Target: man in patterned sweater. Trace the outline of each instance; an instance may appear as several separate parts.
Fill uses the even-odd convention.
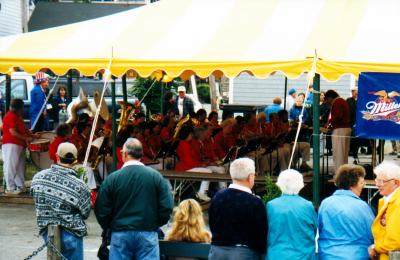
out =
[[[77,149],[72,143],[61,143],[57,150],[57,164],[53,164],[51,168],[41,171],[34,176],[32,183],[31,190],[35,203],[37,219],[37,224],[39,228],[39,232],[47,242],[47,226],[53,224],[61,226],[61,253],[68,259],[83,259],[83,237],[87,235],[87,228],[84,220],[88,218],[91,207],[91,198],[88,186],[81,180],[77,176],[77,172],[70,167],[77,160]]]

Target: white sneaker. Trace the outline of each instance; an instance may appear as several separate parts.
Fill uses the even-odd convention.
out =
[[[10,195],[17,195],[21,194],[21,191],[17,190],[5,190],[5,194]]]
[[[196,195],[197,198],[203,201],[207,202],[211,200],[211,198],[206,195],[207,194],[197,192]]]

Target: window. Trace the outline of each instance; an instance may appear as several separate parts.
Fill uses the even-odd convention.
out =
[[[28,99],[27,94],[27,85],[26,80],[22,79],[12,79],[11,82],[11,99],[19,98],[23,100],[27,100]],[[4,80],[0,82],[0,86],[1,96],[3,98],[5,98],[5,87],[6,81]]]

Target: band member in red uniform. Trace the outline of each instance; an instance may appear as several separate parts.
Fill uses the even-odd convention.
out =
[[[83,162],[85,158],[86,150],[88,146],[90,136],[91,126],[87,121],[80,121],[73,132],[71,138],[71,143],[73,143],[76,147],[78,151],[78,162],[83,163]]]
[[[171,142],[173,139],[174,129],[175,125],[175,121],[174,117],[170,116],[166,116],[163,120],[162,125],[162,129],[160,135],[162,142],[167,143]]]
[[[257,123],[256,114],[254,113],[248,113],[250,114],[246,114],[245,119],[246,122],[242,130],[241,135],[245,140],[247,140],[255,138],[260,136],[261,134],[260,129]]]
[[[150,133],[149,142],[148,144],[152,151],[154,151],[155,155],[156,156],[157,156],[161,148],[161,139],[160,135],[161,129],[160,123],[159,123],[155,121],[151,121],[149,124],[150,129]]]
[[[219,159],[220,160],[222,160],[226,155],[231,147],[233,147],[236,143],[236,139],[233,135],[232,133],[234,124],[236,123],[236,119],[231,118],[224,120],[221,124],[222,130],[216,135],[214,139],[215,143],[215,152]]]
[[[71,136],[71,127],[69,124],[63,123],[65,124],[61,124],[57,127],[56,132],[57,136],[56,137],[50,145],[49,148],[49,156],[51,160],[53,160],[54,163],[57,163],[56,153],[59,145],[60,144],[64,142],[69,142],[69,140]]]
[[[3,167],[4,177],[6,181],[6,193],[11,194],[20,194],[24,189],[25,157],[25,149],[29,143],[35,138],[39,138],[40,134],[33,134],[26,129],[23,118],[23,112],[24,104],[21,99],[15,99],[11,101],[10,110],[5,116],[3,120],[3,132],[2,147]]]
[[[176,152],[178,156],[178,161],[176,165],[176,171],[186,171],[197,172],[212,173],[212,170],[205,167],[205,165],[197,159],[201,158],[199,147],[195,148],[193,147],[199,144],[193,141],[193,127],[188,125],[181,127],[179,133],[179,137],[180,141]],[[196,195],[199,199],[205,201],[209,201],[210,199],[206,193],[208,189],[209,185],[209,181],[202,181],[199,190]]]
[[[211,111],[208,117],[208,120],[211,125],[213,128],[214,129],[220,129],[221,127],[218,122],[218,112],[214,111]]]

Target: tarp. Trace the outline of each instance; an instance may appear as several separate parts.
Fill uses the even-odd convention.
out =
[[[399,133],[400,121],[400,73],[361,73],[359,77],[359,93],[357,103],[357,117],[356,132],[357,136],[369,139],[392,139],[396,140],[400,139]]]
[[[266,77],[276,71],[281,71],[290,78],[294,78],[307,71],[311,71],[313,57],[316,49],[318,57],[317,71],[326,79],[335,80],[345,73],[357,75],[363,71],[375,71],[400,72],[400,14],[400,1],[394,0],[163,0],[146,6],[97,19],[35,32],[0,38],[0,73],[9,73],[11,68],[17,66],[32,74],[42,68],[49,68],[57,74],[65,74],[71,67],[86,75],[92,75],[98,70],[107,68],[108,62],[112,56],[111,72],[118,77],[131,68],[142,76],[148,76],[155,70],[163,70],[170,76],[195,73],[204,78],[213,72],[231,77],[237,76],[241,71],[247,71],[260,78]]]

